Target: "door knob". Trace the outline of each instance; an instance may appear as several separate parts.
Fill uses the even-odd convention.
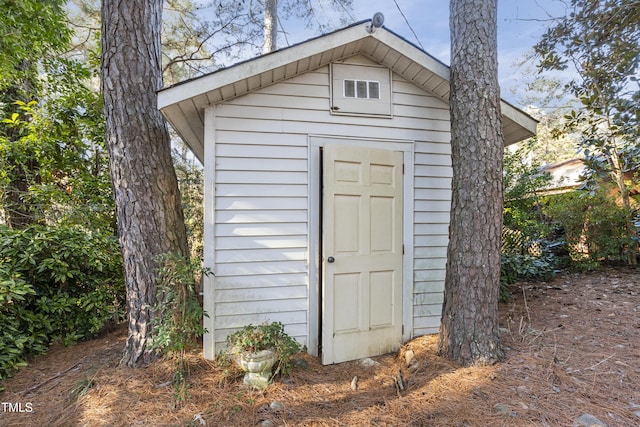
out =
[[[328,264],[329,263],[333,263],[335,262],[335,258],[333,256],[329,256],[327,259]]]

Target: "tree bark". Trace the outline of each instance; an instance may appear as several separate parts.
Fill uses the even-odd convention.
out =
[[[32,158],[23,163],[18,162],[10,157],[7,162],[11,172],[9,175],[10,181],[2,192],[2,201],[6,223],[9,228],[18,229],[23,229],[37,222],[36,212],[28,201],[24,200],[28,197],[31,184],[27,176],[27,170],[32,171],[37,171],[36,160]],[[35,178],[37,182],[37,176],[34,172]]]
[[[102,0],[102,73],[101,77],[106,125],[106,137],[109,153],[109,161],[116,206],[119,238],[124,262],[129,328],[128,336],[121,365],[134,366],[149,363],[155,356],[149,347],[155,314],[153,310],[156,299],[155,256],[165,253],[189,254],[180,196],[170,150],[170,137],[165,123],[157,108],[156,91],[162,87],[160,36],[163,0]]]
[[[264,42],[263,53],[269,53],[275,51],[277,48],[277,0],[265,0],[265,13],[263,30],[264,28]]]
[[[451,48],[451,86],[450,103],[453,177],[452,182],[452,200],[444,300],[439,341],[439,353],[464,365],[496,363],[501,357],[498,318],[501,256],[500,249],[503,201],[503,141],[497,68],[497,0],[451,0],[450,7]]]
[[[614,136],[609,145],[613,148],[606,156],[611,168],[611,174],[620,193],[620,199],[625,215],[625,226],[630,242],[628,249],[627,247],[626,261],[628,265],[637,266],[638,246],[638,232],[633,219],[634,215],[629,190],[625,182],[625,174],[623,161],[620,157],[620,150]]]

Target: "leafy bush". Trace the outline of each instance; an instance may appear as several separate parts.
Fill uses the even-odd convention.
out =
[[[198,298],[197,282],[200,277],[209,272],[202,269],[200,262],[178,254],[169,253],[159,256],[156,260],[158,264],[157,275],[157,290],[158,300],[154,308],[156,315],[153,326],[153,334],[152,349],[169,356],[176,356],[176,367],[173,374],[174,397],[177,403],[183,402],[189,397],[187,379],[190,373],[185,357],[186,351],[191,347],[196,345],[198,340],[206,331],[202,323],[203,316],[207,316],[202,307]]]
[[[612,197],[608,196],[607,189],[603,188],[594,193],[577,191],[556,196],[549,197],[544,210],[557,226],[564,230],[565,236],[570,257],[577,267],[583,266],[590,269],[606,261],[623,261],[628,259],[627,253],[632,244],[633,236],[629,235],[625,210],[616,204]]]
[[[157,272],[158,288],[158,302],[154,308],[159,315],[155,320],[153,325],[154,335],[152,348],[163,353],[180,353],[197,344],[197,339],[206,332],[202,324],[202,318],[207,315],[200,304],[196,287],[196,277],[202,270],[199,263],[177,254],[164,254],[157,258],[159,265]]]
[[[76,227],[32,225],[19,231],[0,226],[0,323],[3,327],[0,336],[0,378],[4,378],[24,363],[24,356],[44,352],[50,343],[58,341],[68,345],[78,340],[94,337],[108,321],[119,318],[124,302],[124,285],[119,247],[114,236],[88,232]]]
[[[504,200],[503,222],[504,228],[520,235],[516,241],[505,241],[504,237],[516,237],[512,234],[505,236],[503,232],[503,245],[512,251],[523,252],[528,244],[541,238],[548,234],[549,230],[542,211],[540,198],[538,194],[540,190],[545,188],[551,183],[551,175],[546,172],[541,172],[540,165],[535,162],[531,162],[531,157],[536,143],[536,139],[531,139],[514,152],[506,150],[504,156],[504,172],[503,176],[504,192]]]
[[[36,331],[25,331],[23,325],[30,323],[30,312],[24,309],[24,302],[35,295],[34,289],[21,278],[20,274],[12,272],[6,264],[0,263],[0,323],[2,327],[0,334],[0,379],[10,376],[14,369],[26,365],[24,358],[25,350],[31,350],[35,352],[45,351],[46,335]]]
[[[515,254],[503,254],[501,260],[501,275],[500,280],[501,284],[500,295],[500,300],[504,302],[510,300],[510,295],[509,286],[519,280],[534,280],[545,281],[554,277],[557,272],[557,259],[554,255],[550,254],[539,257],[529,255]]]

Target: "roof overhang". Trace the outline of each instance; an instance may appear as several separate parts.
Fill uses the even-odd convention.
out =
[[[204,108],[251,92],[356,55],[362,55],[389,68],[404,78],[448,103],[450,90],[449,77],[449,67],[401,37],[383,27],[368,32],[368,21],[364,21],[345,28],[214,72],[158,91],[158,107],[168,121],[201,161],[204,159]],[[503,130],[506,145],[511,144],[535,135],[537,121],[522,111],[502,100]]]

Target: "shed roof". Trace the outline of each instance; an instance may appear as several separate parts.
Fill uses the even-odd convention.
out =
[[[158,93],[158,108],[200,160],[204,159],[204,107],[228,100],[325,66],[332,62],[346,59],[355,55],[362,55],[389,68],[404,78],[448,103],[450,90],[449,77],[449,67],[400,36],[383,27],[368,32],[369,20],[359,22],[347,27],[253,59],[162,89]],[[501,104],[505,142],[511,144],[535,135],[537,121],[522,111],[503,100]]]

